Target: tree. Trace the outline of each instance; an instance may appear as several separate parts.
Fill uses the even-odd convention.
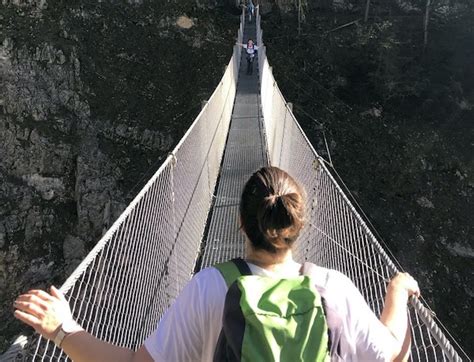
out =
[[[426,0],[425,14],[424,19],[424,28],[424,47],[425,49],[428,43],[429,27],[430,9],[431,11],[432,0]]]
[[[301,33],[301,24],[305,22],[305,9],[307,6],[307,0],[295,0],[296,5],[298,13],[298,35],[302,34]]]
[[[369,15],[370,1],[371,0],[367,0],[366,3],[364,18],[364,22],[367,23]]]

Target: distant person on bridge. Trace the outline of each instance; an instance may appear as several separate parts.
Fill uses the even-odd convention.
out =
[[[259,48],[253,41],[253,40],[249,38],[247,42],[247,44],[237,43],[237,44],[245,49],[246,49],[247,69],[247,75],[252,75],[253,73],[253,63],[256,53]]]
[[[249,0],[246,6],[245,1],[240,3],[240,6],[247,10],[248,15],[248,19],[249,23],[251,22],[255,12],[255,7],[252,0]]]
[[[269,356],[268,360],[284,360],[283,354],[291,360],[346,361],[384,361],[408,358],[410,337],[407,315],[407,300],[412,295],[419,295],[419,289],[415,280],[406,273],[397,274],[388,284],[384,308],[379,320],[373,313],[353,283],[342,273],[307,263],[301,265],[293,259],[292,249],[305,222],[304,191],[290,175],[275,167],[265,167],[254,173],[245,185],[239,205],[241,226],[246,238],[246,258],[204,269],[196,274],[161,318],[157,328],[136,352],[103,342],[83,330],[73,320],[68,303],[62,294],[52,286],[50,294],[40,290],[33,290],[18,297],[14,304],[16,317],[31,326],[46,338],[54,341],[75,361],[205,361],[220,360],[223,355],[229,357],[235,352],[244,359],[266,360],[262,356]],[[258,321],[252,313],[243,313],[244,308],[252,306],[256,308],[271,308]],[[267,319],[280,314],[284,316],[272,324],[264,334],[255,333]],[[285,330],[295,331],[293,339],[278,339]],[[250,323],[243,328],[228,324],[243,321]],[[281,291],[286,288],[286,294],[273,295],[273,291]],[[305,313],[289,313],[302,307]],[[232,339],[237,332],[243,332],[238,339]],[[262,286],[270,286],[262,295]],[[232,309],[236,302],[242,309]],[[266,346],[266,338],[274,342]],[[246,282],[253,287],[245,290]],[[293,349],[301,344],[305,349]],[[252,335],[246,335],[247,331],[254,331]],[[239,267],[232,271],[232,264]],[[234,299],[237,294],[242,299]]]
[[[248,18],[250,23],[252,20],[253,15],[254,17],[255,7],[253,3],[252,0],[249,0],[247,7],[248,13]]]

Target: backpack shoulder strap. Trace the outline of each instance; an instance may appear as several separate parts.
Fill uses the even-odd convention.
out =
[[[314,279],[321,277],[318,274],[316,265],[310,262],[304,262],[301,267],[300,272],[301,275],[308,276]],[[335,350],[339,356],[341,353],[341,346],[339,342],[340,338],[336,337],[336,346],[333,346],[333,340],[334,336],[332,332],[328,325],[328,351],[332,354]],[[325,316],[327,316],[327,303],[324,297],[321,296],[321,300],[323,309]]]
[[[229,261],[215,265],[214,267],[219,270],[223,277],[228,287],[229,287],[236,281],[238,277],[245,275],[250,275],[252,274],[248,265],[242,258],[236,258]]]

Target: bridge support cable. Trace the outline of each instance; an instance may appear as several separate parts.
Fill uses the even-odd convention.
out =
[[[378,316],[382,312],[387,283],[394,274],[398,272],[397,268],[345,194],[325,165],[324,160],[317,154],[298,123],[292,111],[285,100],[274,78],[263,47],[259,49],[259,64],[261,83],[261,94],[263,114],[270,161],[273,165],[280,167],[288,172],[304,185],[307,193],[308,224],[299,238],[295,255],[301,261],[311,261],[319,265],[340,270],[350,277],[359,289],[369,305]],[[413,297],[409,313],[413,339],[411,361],[459,361],[470,358],[459,348],[455,349],[448,339],[433,319],[428,309],[417,299]],[[262,32],[260,26],[260,15],[257,10],[257,41],[262,45]]]

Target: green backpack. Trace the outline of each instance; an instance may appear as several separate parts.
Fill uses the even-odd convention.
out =
[[[304,271],[302,276],[288,279],[278,279],[253,275],[245,261],[239,258],[214,266],[221,272],[228,286],[223,315],[223,327],[215,350],[214,361],[329,361],[329,334],[321,296],[317,291],[311,279]]]

